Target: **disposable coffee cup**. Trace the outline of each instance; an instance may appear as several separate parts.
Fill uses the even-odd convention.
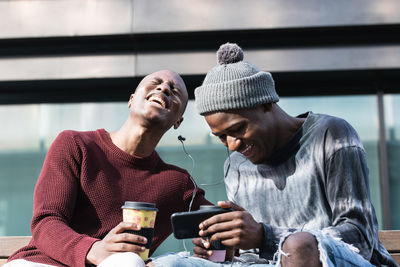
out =
[[[225,261],[226,253],[226,246],[222,244],[219,240],[215,241],[210,242],[210,250],[214,251],[213,252],[213,254],[208,259],[214,262],[223,262]],[[216,206],[208,205],[201,205],[200,208],[200,210],[218,210],[222,208],[220,208]]]
[[[156,217],[158,210],[154,203],[138,202],[126,201],[124,205],[121,207],[123,211],[123,221],[125,222],[134,223],[141,226],[141,229],[137,231],[133,230],[125,231],[130,233],[146,237],[147,241],[145,245],[146,250],[138,254],[144,261],[148,258],[154,232],[154,228]],[[137,245],[142,245],[141,243]]]

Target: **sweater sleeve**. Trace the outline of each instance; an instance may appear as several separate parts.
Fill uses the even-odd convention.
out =
[[[368,178],[368,169],[365,158],[365,154],[362,148],[354,146],[340,149],[335,153],[326,161],[325,168],[326,175],[325,188],[327,200],[331,209],[332,225],[321,230],[334,237],[338,237],[345,242],[354,246],[365,259],[370,260],[377,241],[377,222],[374,210],[370,200]],[[260,251],[261,258],[270,258],[276,250],[280,237],[286,233],[295,231],[295,229],[277,227],[263,224],[264,228],[264,243]]]
[[[82,155],[72,136],[66,132],[62,132],[56,139],[51,146],[47,154],[42,170],[35,188],[34,199],[33,216],[31,226],[32,235],[35,245],[44,253],[50,257],[60,262],[69,266],[85,266],[86,256],[93,243],[98,240],[85,235],[75,232],[69,224],[75,208],[75,204],[80,185],[79,180]]]

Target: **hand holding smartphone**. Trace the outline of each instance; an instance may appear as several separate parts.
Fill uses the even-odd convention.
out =
[[[232,209],[227,209],[221,208],[217,206],[204,205],[199,207],[201,208],[198,211],[182,212],[175,213],[171,215],[171,222],[175,238],[180,239],[192,238],[199,237],[199,224],[205,220],[215,215],[228,212],[233,211]]]

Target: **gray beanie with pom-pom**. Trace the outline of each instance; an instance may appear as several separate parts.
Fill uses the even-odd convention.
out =
[[[217,52],[217,61],[219,64],[210,70],[207,74],[202,85],[195,89],[195,101],[198,112],[202,115],[213,112],[224,111],[236,109],[241,109],[252,108],[264,103],[278,102],[279,98],[275,90],[273,78],[269,72],[260,71],[253,65],[247,62],[243,61],[243,51],[237,44],[227,43],[221,46]]]

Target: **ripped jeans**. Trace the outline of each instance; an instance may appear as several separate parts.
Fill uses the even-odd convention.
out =
[[[357,249],[347,244],[328,235],[324,234],[319,231],[308,231],[316,237],[320,254],[320,260],[323,267],[352,266],[366,266],[370,267],[375,265],[373,265],[356,252]],[[269,261],[269,263],[264,263],[260,264],[250,260],[244,261],[240,257],[232,262],[226,262],[218,263],[195,257],[186,255],[183,253],[178,253],[168,254],[154,258],[152,260],[156,267],[227,267],[234,266],[232,267],[249,266],[254,267],[281,266],[281,257],[286,253],[281,249],[283,243],[287,237],[294,233],[289,233],[282,237],[279,244],[278,250],[275,255],[274,259]]]

